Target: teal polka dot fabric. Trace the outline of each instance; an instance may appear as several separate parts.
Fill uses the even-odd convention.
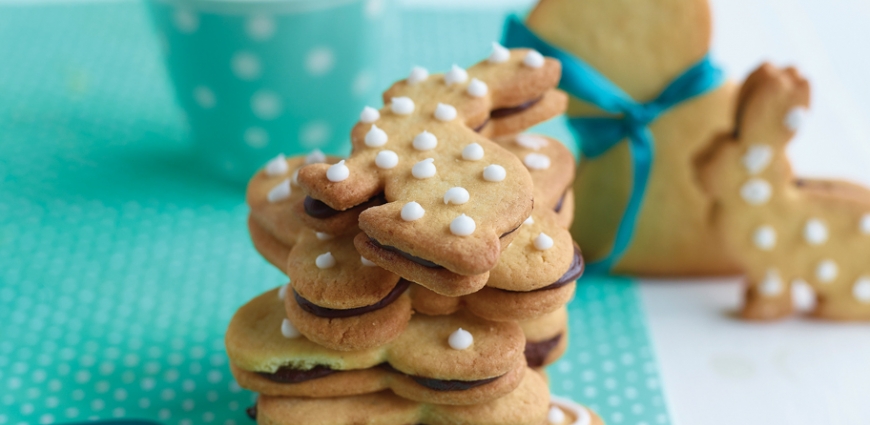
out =
[[[96,419],[129,418],[154,420],[164,424],[252,424],[244,412],[255,396],[239,387],[230,376],[222,336],[232,312],[254,295],[284,283],[283,278],[253,251],[246,232],[243,187],[214,176],[190,144],[189,124],[174,99],[162,61],[159,39],[152,34],[146,8],[136,3],[0,7],[0,56],[17,65],[0,69],[0,370],[0,425],[68,423]],[[609,424],[649,425],[670,423],[657,368],[634,283],[622,279],[584,280],[571,306],[570,348],[563,359],[548,369],[552,391],[595,408]],[[435,69],[473,62],[488,50],[488,42],[499,33],[501,17],[478,12],[409,12],[401,14],[407,36],[389,53],[396,66],[388,78],[400,78],[414,62]],[[546,127],[553,132],[565,132],[557,121]]]

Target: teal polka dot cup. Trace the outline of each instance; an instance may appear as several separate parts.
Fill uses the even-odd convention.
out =
[[[377,88],[384,84],[377,80],[380,51],[377,47],[390,29],[390,0],[153,0],[149,4],[166,63],[179,103],[185,112],[198,155],[211,168],[234,181],[245,181],[267,160],[279,153],[298,154],[317,149],[334,154],[347,154],[349,132],[365,103],[377,100]]]

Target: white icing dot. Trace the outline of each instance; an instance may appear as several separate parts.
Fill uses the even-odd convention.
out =
[[[450,347],[456,350],[464,350],[470,347],[473,343],[473,337],[471,333],[461,328],[459,328],[450,335],[448,339],[448,343]]]
[[[542,251],[550,249],[554,244],[554,242],[552,238],[544,233],[541,233],[534,239],[533,244],[537,250]]]
[[[412,69],[408,78],[407,79],[407,83],[410,85],[414,85],[421,82],[429,78],[429,73],[427,69],[419,66],[412,67]]]
[[[310,50],[307,54],[305,61],[305,67],[309,74],[313,76],[322,76],[332,70],[335,62],[335,55],[330,47],[319,46]]]
[[[798,131],[805,121],[808,115],[808,110],[803,107],[799,106],[791,109],[787,114],[784,121],[784,125],[792,132]]]
[[[373,267],[377,265],[373,262],[362,256],[360,258],[361,263],[365,266],[368,267]]]
[[[475,161],[482,159],[484,155],[484,151],[482,146],[477,143],[471,143],[464,147],[461,155],[464,160]]]
[[[535,153],[530,153],[525,156],[523,161],[527,168],[534,170],[541,170],[548,169],[551,163],[550,159],[547,155]]]
[[[771,185],[765,180],[758,178],[751,179],[741,187],[740,194],[745,201],[751,205],[763,205],[770,199],[772,192]]]
[[[409,222],[411,221],[415,221],[423,217],[425,213],[425,211],[419,203],[413,201],[405,204],[401,211],[401,218],[405,221]]]
[[[834,261],[830,260],[822,260],[818,265],[816,269],[816,276],[818,280],[822,283],[830,283],[834,281],[837,277],[838,273],[838,266]]]
[[[870,235],[870,214],[867,214],[862,217],[860,224],[860,230],[862,234],[866,235]]]
[[[853,294],[856,300],[860,302],[865,304],[870,303],[870,277],[865,276],[860,278],[859,278],[853,287]]]
[[[345,160],[342,160],[337,163],[330,166],[327,170],[326,175],[328,180],[332,182],[340,182],[346,180],[349,176],[350,169],[345,165]]]
[[[535,222],[532,216],[529,216],[523,223],[523,224],[528,225],[534,224]]]
[[[463,83],[468,79],[468,75],[466,70],[454,64],[451,68],[444,76],[444,80],[447,85],[457,84],[458,83]]]
[[[782,294],[784,287],[783,283],[778,271],[775,269],[768,269],[765,277],[759,287],[759,291],[763,296],[773,297]]]
[[[473,219],[462,213],[460,216],[454,219],[451,223],[449,227],[452,234],[459,236],[468,236],[472,234],[476,229],[476,225]]]
[[[480,80],[473,77],[466,90],[468,94],[474,97],[480,98],[485,96],[488,92],[488,88],[487,84]]]
[[[318,149],[315,149],[306,156],[305,160],[305,164],[325,163],[327,159],[326,156],[323,152]]]
[[[265,172],[267,176],[274,177],[279,176],[285,174],[289,169],[286,161],[286,157],[282,154],[278,154],[278,155],[267,163],[265,167]]]
[[[385,169],[391,169],[397,166],[399,161],[398,155],[394,152],[390,150],[383,150],[377,154],[375,159],[375,163],[378,168]]]
[[[828,239],[829,235],[827,226],[821,220],[813,218],[807,221],[804,230],[804,237],[807,242],[812,245],[820,245],[825,243]]]
[[[240,79],[248,81],[254,80],[260,76],[262,68],[260,59],[253,52],[242,51],[244,52],[237,52],[231,59],[231,68],[234,74]]]
[[[424,179],[432,177],[436,174],[436,168],[434,164],[434,158],[428,158],[416,163],[412,168],[411,172],[413,176],[418,179]]]
[[[777,234],[774,228],[768,225],[765,225],[757,228],[753,235],[753,241],[756,247],[765,251],[770,251],[776,246],[777,238]]]
[[[483,176],[484,180],[491,182],[499,182],[503,181],[506,177],[506,170],[501,166],[496,164],[492,164],[484,168],[483,172]]]
[[[749,147],[742,160],[743,165],[750,175],[755,175],[763,171],[767,168],[771,161],[773,156],[773,150],[770,145],[760,144],[756,144]]]
[[[415,106],[413,100],[408,97],[393,97],[391,100],[391,111],[396,114],[401,115],[409,115],[414,112]]]
[[[290,179],[285,179],[277,185],[270,190],[267,195],[267,200],[271,203],[276,203],[285,200],[289,198],[291,194]]]
[[[281,286],[278,292],[278,298],[282,300],[286,298],[287,291],[289,286],[289,284],[286,284]]]
[[[327,233],[321,232],[315,232],[315,235],[318,240],[323,241],[327,241],[333,239],[334,236]]]
[[[510,57],[510,52],[508,49],[496,42],[492,42],[492,52],[488,58],[488,62],[493,63],[502,63],[507,61]]]
[[[808,283],[799,279],[792,282],[791,287],[792,302],[796,310],[802,312],[810,312],[815,308],[816,302],[816,297],[814,292]]]
[[[336,265],[336,261],[334,257],[331,252],[327,252],[320,255],[316,258],[315,263],[316,266],[321,269],[327,269],[332,267]]]
[[[194,90],[194,98],[198,105],[204,109],[208,109],[213,108],[216,104],[216,97],[213,91],[209,88],[205,86],[197,86]]]
[[[436,119],[440,121],[447,122],[451,121],[456,118],[457,114],[456,108],[448,104],[438,103],[435,110],[434,115]]]
[[[425,130],[420,133],[413,139],[412,144],[415,149],[420,151],[424,151],[433,149],[437,146],[438,142],[437,137]]]
[[[297,338],[301,336],[301,334],[296,328],[289,320],[285,318],[282,322],[281,327],[281,332],[284,337],[289,339],[293,339]]]
[[[545,62],[544,56],[535,50],[530,50],[524,58],[523,62],[525,66],[532,68],[539,68],[543,66]]]
[[[566,419],[566,415],[561,409],[556,406],[551,406],[548,412],[547,418],[548,424],[553,425],[560,425],[564,423]]]
[[[373,123],[380,119],[380,114],[378,110],[367,105],[362,111],[359,118],[361,122],[366,123]]]
[[[294,171],[291,178],[291,184],[296,186],[300,185],[298,183],[298,175],[299,171],[298,169]]]
[[[549,145],[549,142],[546,138],[530,134],[520,134],[515,137],[515,141],[518,145],[527,149],[538,150]]]
[[[367,133],[365,137],[364,142],[368,147],[378,147],[382,146],[387,143],[388,139],[386,132],[378,127],[373,123],[371,127]]]
[[[461,187],[454,187],[447,190],[443,198],[445,204],[461,205],[467,203],[470,197],[469,192],[465,189]]]

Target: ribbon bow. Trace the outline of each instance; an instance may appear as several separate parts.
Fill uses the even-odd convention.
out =
[[[648,125],[673,106],[716,88],[724,81],[723,72],[706,56],[674,80],[654,100],[644,103],[637,102],[603,75],[582,60],[548,43],[537,36],[514,14],[507,19],[503,43],[509,47],[523,47],[535,49],[544,55],[556,58],[562,62],[562,78],[559,87],[573,96],[591,104],[614,116],[596,117],[569,117],[569,123],[578,138],[582,155],[589,158],[595,158],[603,154],[623,140],[628,140],[633,166],[633,184],[628,204],[619,224],[611,251],[606,257],[587,265],[587,271],[594,274],[607,273],[621,259],[631,242],[646,189],[654,156],[654,141]]]

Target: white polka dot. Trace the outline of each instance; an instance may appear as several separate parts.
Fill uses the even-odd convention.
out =
[[[365,123],[373,123],[380,119],[380,114],[378,110],[367,105],[360,114],[360,119],[359,117],[360,122]]]
[[[820,245],[825,243],[828,239],[828,229],[824,222],[814,218],[807,221],[804,230],[804,239],[811,245]]]
[[[484,156],[484,149],[480,144],[476,143],[472,143],[467,145],[463,148],[461,156],[464,160],[473,161],[481,160]]]
[[[862,303],[866,304],[870,303],[870,277],[865,276],[858,279],[858,280],[853,287],[853,294],[856,300]]]
[[[755,206],[762,205],[768,202],[772,194],[772,188],[768,181],[758,178],[751,179],[741,187],[740,193],[742,198],[748,203]]]
[[[554,243],[553,239],[548,235],[541,233],[533,240],[533,244],[536,249],[540,251],[544,251],[549,249],[553,247]]]
[[[473,343],[473,337],[471,333],[461,328],[459,328],[451,334],[448,339],[448,343],[450,347],[456,350],[464,350],[470,347]]]
[[[425,130],[414,137],[412,142],[412,146],[417,150],[421,151],[425,151],[433,149],[437,147],[438,142],[437,137]]]
[[[501,166],[496,164],[492,164],[484,168],[483,173],[483,177],[485,181],[492,182],[499,182],[503,181],[506,177],[506,170]]]
[[[316,258],[315,263],[316,266],[321,269],[328,269],[333,267],[336,265],[336,261],[334,257],[331,252],[327,252],[320,255]]]
[[[455,64],[453,64],[450,70],[444,75],[444,79],[445,83],[449,86],[454,84],[463,83],[467,80],[468,76],[467,71]]]
[[[384,6],[384,0],[366,0],[364,11],[366,18],[373,19],[378,17],[383,14]]]
[[[282,322],[281,327],[281,333],[285,338],[292,339],[298,338],[301,334],[299,332],[295,327],[289,320],[285,318]]]
[[[345,160],[342,160],[337,163],[330,166],[327,170],[326,176],[329,181],[334,182],[340,182],[346,180],[349,176],[350,170],[345,164]]]
[[[803,107],[799,106],[791,109],[787,114],[784,121],[786,128],[793,132],[797,132],[806,121],[808,114],[808,110]]]
[[[412,168],[411,172],[413,177],[420,179],[424,179],[433,177],[436,173],[436,168],[434,164],[434,158],[428,158],[416,163]]]
[[[768,167],[773,157],[773,150],[771,146],[762,144],[756,144],[749,147],[742,160],[744,167],[750,175],[755,175],[763,171]]]
[[[251,98],[251,107],[254,114],[259,118],[265,120],[271,120],[276,118],[281,115],[283,107],[280,97],[274,92],[269,90],[264,89],[256,92]]]
[[[452,221],[449,227],[452,234],[459,236],[468,236],[472,234],[476,228],[476,224],[472,218],[464,214],[461,214]]]
[[[411,201],[405,204],[402,209],[400,214],[402,219],[407,222],[415,221],[423,217],[425,213],[425,211],[419,203]]]
[[[766,251],[771,251],[776,246],[777,238],[777,234],[774,228],[768,225],[765,225],[757,228],[753,235],[753,242],[757,248]]]
[[[401,115],[409,115],[413,113],[415,109],[415,105],[412,99],[408,97],[393,97],[391,100],[391,110],[394,114]]]
[[[307,72],[313,76],[322,76],[332,70],[335,60],[334,52],[329,47],[323,46],[318,46],[309,51],[306,56],[305,65]]]
[[[322,120],[318,120],[307,123],[300,129],[300,141],[305,148],[312,148],[324,146],[331,136],[331,129],[328,122]]]
[[[837,279],[838,273],[838,266],[834,261],[830,260],[822,260],[818,265],[816,269],[816,278],[822,283],[830,283]]]
[[[469,200],[470,196],[469,192],[465,189],[461,187],[454,187],[447,190],[443,198],[444,204],[449,205],[449,204],[458,205],[466,204]]]
[[[179,32],[188,34],[196,31],[199,26],[199,16],[192,10],[185,8],[177,8],[173,14],[173,23],[175,27]]]
[[[253,148],[258,149],[262,148],[268,145],[269,141],[269,135],[266,130],[260,127],[251,127],[246,129],[243,135],[243,139],[245,144]]]
[[[775,269],[768,269],[764,278],[759,287],[759,291],[762,295],[770,297],[779,296],[784,291],[784,286],[778,271]]]
[[[256,15],[248,18],[245,24],[245,30],[249,38],[256,41],[263,41],[272,37],[276,30],[276,24],[272,17],[263,15]]]
[[[438,120],[443,122],[447,122],[451,121],[456,118],[457,114],[456,108],[451,105],[441,103],[437,103],[436,109],[434,113],[434,117]]]
[[[358,97],[364,95],[370,91],[374,82],[374,78],[371,72],[367,70],[363,70],[358,73],[354,78],[352,82],[351,89],[353,94]]]
[[[527,168],[534,170],[542,170],[550,168],[551,163],[550,159],[547,155],[535,153],[529,153],[524,157],[523,161]]]
[[[210,88],[201,85],[194,88],[193,96],[195,100],[199,106],[205,109],[210,109],[215,107],[216,103],[216,98],[214,93]]]
[[[394,152],[390,150],[383,150],[377,154],[375,159],[375,163],[378,168],[385,169],[390,169],[394,168],[398,165],[399,161],[398,155]]]
[[[492,52],[487,61],[494,64],[503,63],[510,59],[510,52],[508,49],[496,42],[492,42]]]
[[[388,136],[385,131],[381,129],[376,125],[372,124],[364,139],[364,143],[369,147],[380,147],[386,144],[388,140]]]
[[[407,79],[407,84],[411,85],[415,85],[428,79],[429,73],[427,69],[419,66],[414,66],[411,71]]]
[[[526,66],[532,68],[541,68],[545,64],[545,60],[543,56],[535,50],[530,50],[524,58],[523,63]]]
[[[235,76],[242,80],[250,81],[260,77],[262,69],[260,59],[252,52],[243,51],[234,54],[231,60],[231,67]]]

